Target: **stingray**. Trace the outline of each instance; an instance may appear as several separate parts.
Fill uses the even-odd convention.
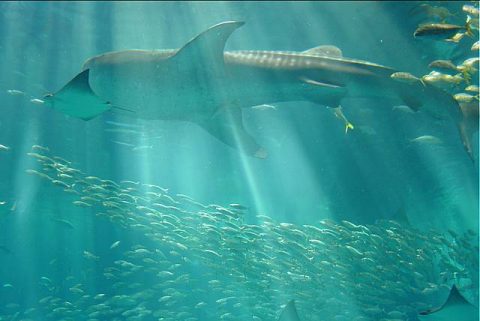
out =
[[[212,26],[189,41],[179,49],[151,50],[130,50],[110,52],[87,59],[81,72],[55,94],[50,94],[45,97],[46,104],[68,115],[86,120],[91,119],[107,111],[117,112],[143,119],[155,119],[192,122],[198,125],[220,141],[250,156],[265,158],[267,153],[244,128],[242,109],[275,102],[308,101],[328,107],[339,107],[344,98],[388,98],[393,105],[404,104],[415,110],[422,109],[437,118],[452,118],[460,122],[462,116],[459,106],[451,95],[429,84],[405,83],[391,79],[390,75],[396,71],[392,68],[365,61],[343,57],[341,50],[333,46],[319,46],[302,52],[282,51],[224,51],[226,41],[235,30],[245,23],[228,21]]]
[[[479,309],[467,301],[459,292],[455,285],[451,289],[449,296],[445,303],[441,306],[426,311],[420,312],[418,319],[422,321],[477,321],[479,320]],[[297,310],[296,309],[294,300],[290,300],[282,311],[278,320],[279,321],[300,321]]]
[[[419,320],[432,321],[479,321],[479,309],[475,306],[468,302],[459,292],[454,284],[447,299],[443,305],[439,307],[433,308],[427,311],[421,312],[418,318]]]

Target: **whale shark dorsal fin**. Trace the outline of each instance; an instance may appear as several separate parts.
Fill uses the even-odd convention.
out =
[[[60,111],[70,116],[87,120],[91,119],[99,115],[108,110],[112,107],[109,103],[103,100],[94,93],[90,87],[89,82],[89,69],[86,69],[76,76],[61,89],[57,93],[46,95],[44,99],[46,103],[51,105],[55,109]]]
[[[341,49],[335,46],[331,45],[322,45],[307,50],[302,52],[305,54],[319,56],[323,56],[337,58],[342,58],[343,56]]]
[[[283,310],[278,321],[300,321],[300,319],[299,317],[296,309],[294,300],[290,300]]]
[[[234,21],[226,21],[213,26],[196,36],[187,43],[172,57],[170,59],[179,65],[183,66],[200,65],[212,67],[218,66],[220,65],[223,69],[224,59],[224,50],[225,44],[232,32],[244,24],[244,22]]]

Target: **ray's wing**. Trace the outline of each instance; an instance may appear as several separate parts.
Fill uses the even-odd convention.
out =
[[[430,309],[426,311],[420,312],[418,318],[421,320],[444,321],[444,320],[467,321],[479,321],[479,313],[478,308],[474,306],[465,299],[459,292],[456,286],[454,284],[450,292],[448,298],[442,306]]]
[[[110,109],[111,105],[107,102],[99,98],[91,89],[89,83],[89,69],[86,69],[76,76],[59,91],[54,94],[49,94],[44,97],[46,103],[55,109],[64,113],[70,116],[87,120],[91,119]]]

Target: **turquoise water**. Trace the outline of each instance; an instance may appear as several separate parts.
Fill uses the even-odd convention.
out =
[[[345,123],[330,108],[308,101],[266,102],[262,107],[243,107],[243,126],[268,153],[267,159],[253,158],[219,141],[195,123],[141,119],[111,110],[87,121],[66,115],[45,104],[45,93],[55,93],[79,73],[85,60],[106,52],[133,49],[177,49],[208,28],[223,21],[245,21],[226,41],[225,50],[304,51],[323,44],[339,47],[345,56],[387,66],[420,78],[433,70],[427,66],[436,59],[451,60],[457,67],[479,53],[470,49],[478,39],[478,28],[457,43],[413,37],[418,24],[442,21],[421,2],[7,2],[0,4],[0,93],[3,111],[0,123],[0,320],[278,320],[284,305],[294,299],[300,320],[417,320],[418,312],[442,305],[453,283],[467,300],[478,307],[478,109],[471,138],[471,156],[465,150],[455,120],[434,117],[424,110],[416,112],[382,98],[349,98],[342,101],[342,111],[354,128],[345,132]],[[451,73],[461,78],[460,83],[427,83],[452,95],[462,93],[474,95],[469,105],[478,108],[478,93],[464,90],[470,85],[478,85],[478,60],[473,69]],[[442,6],[456,15],[446,17],[445,23],[464,25],[468,15],[461,7],[469,2],[428,2],[429,7]],[[158,108],[170,108],[159,98]],[[213,68],[205,74],[217,78]]]

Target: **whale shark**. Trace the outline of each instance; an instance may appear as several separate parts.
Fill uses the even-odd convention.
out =
[[[227,21],[213,26],[196,36],[179,49],[149,50],[129,50],[109,52],[88,59],[84,64],[81,72],[56,93],[45,95],[45,104],[73,117],[89,120],[107,111],[116,112],[138,118],[183,121],[195,123],[222,142],[250,156],[265,158],[268,154],[244,128],[242,109],[254,106],[281,102],[306,101],[333,108],[340,106],[345,98],[387,98],[393,105],[404,104],[416,111],[423,110],[436,118],[450,118],[460,123],[463,116],[457,103],[450,94],[429,84],[403,82],[389,77],[397,71],[392,68],[365,61],[344,57],[341,49],[329,45],[316,47],[302,52],[288,51],[256,51],[248,50],[224,51],[229,36],[245,22]]]
[[[418,315],[418,319],[422,321],[449,321],[453,320],[458,321],[479,321],[479,309],[475,306],[468,302],[460,293],[455,285],[453,285],[450,291],[448,298],[442,306],[430,309],[430,310],[422,312]]]

